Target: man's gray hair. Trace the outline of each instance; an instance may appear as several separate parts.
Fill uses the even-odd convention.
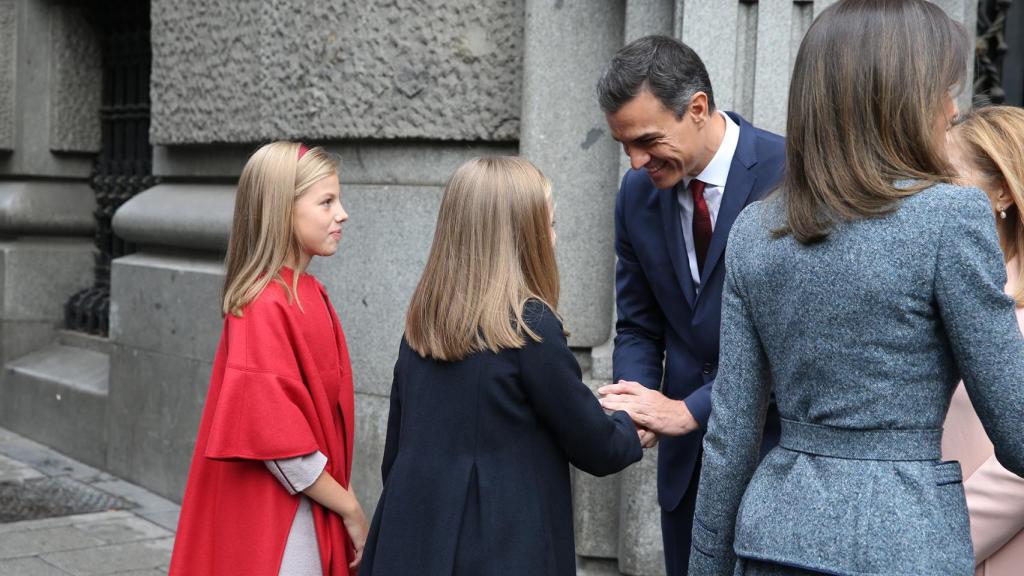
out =
[[[667,108],[680,118],[684,115],[693,96],[698,92],[703,92],[707,95],[709,111],[715,110],[713,91],[707,71],[700,57],[687,45],[673,38],[664,36],[652,35],[635,40],[618,51],[597,83],[598,100],[603,112],[615,113],[643,89],[647,89]]]

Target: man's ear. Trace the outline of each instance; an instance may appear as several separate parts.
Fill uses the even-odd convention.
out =
[[[688,108],[688,113],[692,116],[694,121],[701,124],[709,119],[708,98],[706,93],[702,91],[697,91],[691,98]]]

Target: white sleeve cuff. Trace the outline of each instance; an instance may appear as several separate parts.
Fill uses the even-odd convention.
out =
[[[293,495],[302,492],[311,486],[319,477],[325,468],[328,460],[326,456],[318,450],[309,454],[287,459],[264,461],[267,468],[289,493]]]

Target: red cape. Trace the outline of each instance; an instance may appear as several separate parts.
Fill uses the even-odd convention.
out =
[[[311,300],[322,296],[335,330],[316,338],[309,337],[309,325],[297,303],[290,303],[283,287],[275,280],[255,300],[245,307],[241,318],[229,314],[225,319],[184,496],[170,569],[170,576],[277,576],[286,542],[300,499],[288,493],[265,467],[264,460],[287,459],[319,450],[328,457],[327,471],[344,487],[349,486],[353,445],[354,398],[350,366],[344,334],[321,284],[306,274],[300,280],[299,298],[307,311],[319,303]],[[324,574],[344,576],[355,553],[339,516],[311,501]],[[314,360],[324,351],[339,354],[339,381],[326,381]],[[291,287],[291,270],[284,269],[281,275]]]

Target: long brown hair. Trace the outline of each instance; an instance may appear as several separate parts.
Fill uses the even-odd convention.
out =
[[[482,157],[465,162],[450,178],[443,194],[433,241],[426,266],[413,295],[406,317],[405,336],[410,346],[422,356],[448,361],[461,359],[477,351],[519,348],[525,344],[524,334],[538,342],[540,338],[523,322],[523,307],[528,299],[538,299],[557,311],[559,295],[559,276],[550,234],[550,184],[540,171],[528,161],[514,157]]]
[[[948,94],[965,80],[969,43],[965,30],[935,5],[923,0],[842,0],[822,12],[805,35],[795,61],[789,96],[786,143],[786,174],[783,187],[787,211],[787,223],[776,235],[792,234],[800,243],[810,244],[825,239],[835,223],[883,215],[894,209],[898,201],[936,183],[953,181],[941,138],[936,138],[936,120],[941,114]],[[911,186],[896,186],[898,180],[915,180]]]
[[[222,314],[242,315],[242,308],[258,296],[272,280],[279,280],[288,292],[290,298],[297,293],[298,271],[293,276],[293,284],[290,289],[283,281],[279,273],[290,255],[297,255],[300,247],[293,231],[292,216],[294,201],[313,184],[337,172],[337,161],[319,147],[310,149],[299,158],[300,143],[280,141],[264,145],[251,156],[243,169],[236,193],[233,222],[225,262],[226,274],[222,295]]]
[[[952,135],[965,160],[981,179],[985,189],[994,199],[1002,189],[1007,190],[1012,199],[1011,205],[1005,209],[1006,217],[996,219],[1001,244],[1006,261],[1018,257],[1018,275],[1014,297],[1018,307],[1024,307],[1024,233],[1024,219],[1021,212],[1024,207],[1024,109],[1007,106],[992,106],[970,112],[957,119]]]

